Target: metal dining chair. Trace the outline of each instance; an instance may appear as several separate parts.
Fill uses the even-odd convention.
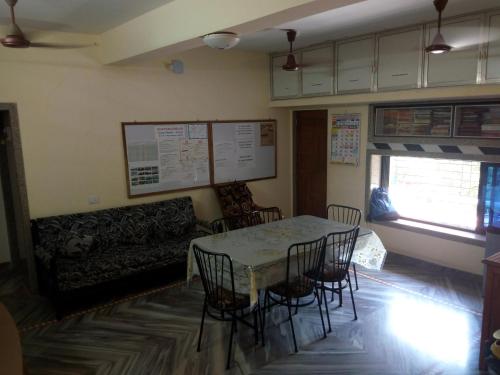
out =
[[[254,329],[255,344],[258,345],[258,321],[260,322],[263,344],[264,340],[260,304],[251,305],[249,295],[237,293],[235,289],[233,266],[232,260],[227,254],[211,252],[203,249],[194,244],[193,251],[195,257],[205,293],[204,303],[198,342],[197,351],[200,352],[202,336],[205,318],[207,314],[213,318],[218,320],[231,322],[231,330],[227,358],[226,369],[230,368],[232,346],[234,333],[237,329],[237,321],[238,321]],[[244,318],[253,313],[253,324],[246,321]]]
[[[347,231],[330,233],[327,238],[328,252],[322,274],[320,278],[320,286],[325,305],[329,329],[331,333],[331,326],[326,296],[326,290],[339,294],[339,303],[342,307],[342,291],[345,287],[349,286],[355,320],[357,320],[357,315],[350,277],[349,272],[349,267],[359,232],[359,226]],[[324,283],[332,284],[330,287]],[[331,257],[327,257],[330,255],[330,247],[331,249]]]
[[[326,245],[326,238],[323,237],[317,240],[308,242],[294,244],[289,247],[288,251],[286,271],[286,280],[266,288],[264,299],[263,320],[263,326],[265,326],[265,320],[266,310],[272,302],[276,305],[282,305],[287,306],[289,319],[293,338],[295,352],[298,352],[292,314],[292,308],[297,309],[311,304],[317,301],[323,329],[324,337],[326,339],[326,330],[321,305],[321,293],[318,283],[323,270]],[[304,298],[313,295],[314,298],[304,302]]]
[[[362,214],[361,210],[353,207],[342,205],[334,204],[330,204],[327,208],[327,214],[328,219],[340,222],[345,224],[354,226],[355,227],[360,225],[361,218]],[[356,266],[354,262],[352,265],[355,281],[356,290],[359,290],[357,275]],[[333,299],[333,293],[332,296]]]
[[[254,211],[249,213],[221,218],[215,220],[211,222],[210,226],[213,233],[221,233],[226,232],[232,230],[239,229],[256,225],[263,224],[259,213]]]
[[[265,208],[262,208],[255,211],[255,213],[259,215],[262,224],[282,220],[283,218],[281,210],[277,207],[269,207]]]

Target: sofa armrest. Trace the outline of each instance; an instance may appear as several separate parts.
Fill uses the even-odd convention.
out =
[[[41,267],[45,269],[52,285],[52,288],[58,288],[57,277],[58,271],[57,262],[60,256],[58,247],[57,249],[56,247],[52,253],[46,249],[39,245],[35,246],[35,252]]]

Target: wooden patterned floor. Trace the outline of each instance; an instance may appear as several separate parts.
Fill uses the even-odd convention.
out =
[[[360,288],[355,294],[359,320],[353,321],[350,300],[345,298],[343,307],[337,308],[337,300],[329,305],[334,331],[323,340],[317,306],[303,308],[294,319],[300,352],[294,355],[289,323],[285,319],[285,309],[274,309],[268,317],[266,331],[266,347],[254,346],[252,331],[240,326],[235,343],[233,367],[225,373],[225,358],[230,325],[207,319],[201,353],[195,352],[202,306],[203,294],[198,284],[188,288],[181,283],[67,318],[60,322],[54,322],[52,309],[43,298],[31,296],[21,285],[20,279],[4,268],[0,268],[0,299],[13,314],[21,331],[25,364],[30,374],[277,374],[476,374],[481,316],[481,279],[476,276],[444,268],[390,253],[383,272],[358,269]]]

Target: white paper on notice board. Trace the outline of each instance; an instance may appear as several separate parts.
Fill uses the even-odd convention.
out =
[[[125,131],[126,150],[128,160],[129,190],[130,196],[209,185],[210,181],[207,124],[167,124],[163,125],[149,124],[126,124]]]
[[[214,183],[221,183],[239,180],[239,181],[273,177],[275,176],[275,122],[271,122],[212,123],[213,147],[214,175]]]

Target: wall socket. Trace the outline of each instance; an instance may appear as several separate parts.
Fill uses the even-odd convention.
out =
[[[88,204],[92,205],[94,204],[98,204],[100,200],[98,196],[94,195],[89,195],[88,198]]]

